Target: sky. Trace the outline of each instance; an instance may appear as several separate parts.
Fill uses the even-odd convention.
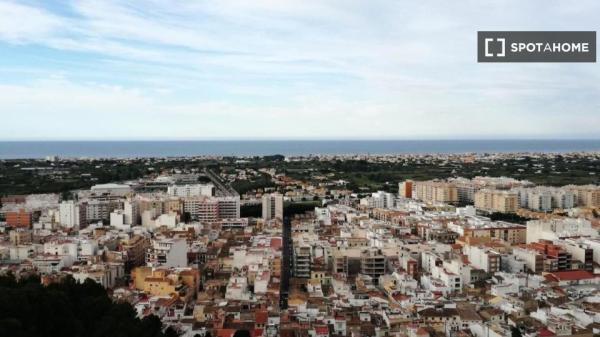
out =
[[[598,63],[572,64],[476,63],[477,30],[599,30],[600,1],[469,1],[289,0],[59,1],[0,1],[0,140],[259,139],[433,139],[600,138],[600,71]]]

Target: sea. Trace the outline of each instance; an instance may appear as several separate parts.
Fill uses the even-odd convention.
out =
[[[352,155],[357,154],[368,155],[421,154],[475,153],[498,153],[521,152],[537,153],[542,152],[600,152],[600,139],[598,140],[200,140],[178,141],[0,141],[0,159],[44,158],[48,156],[57,156],[63,158],[120,158],[153,157],[212,156],[236,156],[240,157],[272,155],[279,154],[287,156],[328,155]]]

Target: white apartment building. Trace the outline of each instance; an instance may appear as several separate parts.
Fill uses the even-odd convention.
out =
[[[522,208],[526,208],[537,211],[550,211],[557,208],[562,209],[567,209],[575,207],[577,203],[577,198],[576,194],[568,189],[544,186],[541,186],[533,188],[517,188],[512,191],[518,193],[519,205]]]
[[[98,196],[103,195],[120,196],[124,196],[131,192],[132,192],[131,186],[122,184],[109,183],[107,184],[100,184],[92,186],[90,190],[91,190],[92,194]]]
[[[262,196],[262,218],[265,220],[278,219],[283,220],[283,195],[276,193],[268,194]]]
[[[240,218],[240,196],[221,196],[216,198],[218,205],[218,219],[235,219]]]
[[[395,204],[396,195],[382,191],[379,191],[374,193],[369,197],[364,198],[360,200],[361,205],[362,205],[374,208],[394,208]]]
[[[163,238],[153,239],[150,247],[146,255],[146,262],[148,267],[187,267],[187,250],[188,252],[187,244],[185,239]]]
[[[134,226],[139,224],[139,208],[137,202],[133,200],[128,200],[124,202],[123,212],[124,216],[124,224]]]
[[[479,246],[464,246],[464,252],[467,256],[472,266],[478,269],[481,269],[488,273],[494,273],[500,271],[501,263],[501,255],[498,253],[487,247]]]
[[[168,186],[167,193],[170,195],[180,197],[214,196],[215,192],[215,186],[211,183],[206,184],[174,185]]]
[[[67,201],[60,202],[59,209],[59,222],[61,226],[68,228],[75,228],[79,227],[80,223],[80,209],[78,204],[72,200]]]
[[[582,218],[565,218],[563,219],[537,220],[527,221],[527,243],[536,242],[540,240],[548,240],[552,241],[576,236],[591,237],[598,237],[598,231],[592,227],[590,221]]]

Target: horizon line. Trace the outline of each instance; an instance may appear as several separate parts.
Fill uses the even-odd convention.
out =
[[[361,138],[297,138],[293,137],[289,138],[284,138],[274,137],[272,138],[133,138],[129,139],[125,138],[103,139],[86,138],[76,139],[0,139],[0,142],[94,142],[182,142],[205,141],[220,141],[224,142],[231,141],[326,141],[600,141],[600,138],[547,138],[543,137],[503,138],[479,138],[475,137],[471,138],[446,138],[442,137],[438,138],[421,138],[417,137],[413,138],[373,138],[369,137]]]

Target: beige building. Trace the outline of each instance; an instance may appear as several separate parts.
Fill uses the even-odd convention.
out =
[[[565,187],[566,189],[572,191],[576,196],[577,205],[580,206],[585,207],[600,208],[600,186],[594,185],[569,185]]]
[[[518,195],[516,192],[501,190],[483,189],[475,193],[475,208],[493,212],[510,213],[516,213],[518,206]]]
[[[414,183],[415,189],[415,198],[426,202],[435,203],[447,203],[452,204],[458,202],[458,194],[457,189],[455,185],[451,183],[433,180],[428,181],[419,181]]]
[[[283,220],[283,210],[284,206],[283,199],[283,195],[278,193],[271,194],[267,194],[262,196],[262,217],[264,220],[277,219]]]

